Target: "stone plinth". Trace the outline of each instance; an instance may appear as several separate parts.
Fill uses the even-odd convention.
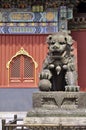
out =
[[[25,119],[24,120],[25,124],[57,124],[68,125],[66,124],[75,125],[86,125],[86,94],[85,92],[37,92],[33,94],[33,109],[27,113],[27,115]]]
[[[75,108],[86,108],[86,93],[84,92],[59,92],[53,91],[55,92],[41,92],[33,93],[33,108],[44,107],[49,106],[49,108],[53,106],[53,107],[58,108],[66,108],[70,109],[68,108],[72,109],[72,107]]]
[[[62,126],[85,126],[86,129],[86,117],[45,117],[47,118],[43,117],[26,117],[24,121],[25,121],[25,124],[38,124],[38,125],[42,124],[46,124],[50,126],[52,123],[53,127],[54,125],[58,125],[58,127],[61,123]]]

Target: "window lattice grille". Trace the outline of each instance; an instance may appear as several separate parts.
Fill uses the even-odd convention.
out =
[[[19,78],[20,76],[20,56],[19,56],[15,58],[14,58],[11,64],[11,78],[16,77],[14,78]]]
[[[34,76],[34,64],[31,58],[27,57],[24,57],[24,78],[33,78]]]
[[[30,57],[24,55],[20,55],[15,58],[13,58],[12,62],[11,60],[10,71],[10,82],[13,82],[11,83],[16,82],[14,83],[18,82],[21,83],[30,82],[34,82],[35,72],[35,65],[33,61]]]

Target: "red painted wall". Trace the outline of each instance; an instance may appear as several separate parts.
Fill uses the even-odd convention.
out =
[[[15,87],[13,86],[9,86],[8,81],[8,71],[6,67],[7,62],[17,53],[15,52],[18,52],[21,48],[22,47],[31,55],[38,64],[38,67],[36,73],[37,81],[38,83],[38,74],[40,71],[42,67],[42,63],[47,52],[47,44],[45,44],[46,38],[47,35],[0,35],[0,87]],[[22,85],[21,87],[23,87]]]
[[[86,30],[79,30],[75,31],[72,31],[72,33],[73,39],[77,41],[77,50],[78,64],[78,83],[81,89],[82,90],[86,91]]]

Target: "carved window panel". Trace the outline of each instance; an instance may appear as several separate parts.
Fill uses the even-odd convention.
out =
[[[18,56],[12,59],[14,60],[11,61],[10,68],[10,82],[22,82],[20,83],[27,82],[34,82],[35,72],[35,67],[34,63],[31,58],[24,55],[20,55]]]
[[[20,56],[19,56],[15,58],[14,58],[12,62],[11,61],[10,70],[10,77],[13,78],[19,78],[20,76]]]
[[[33,82],[34,80],[34,78],[35,74],[34,76],[35,72],[35,66],[31,58],[30,58],[26,56],[24,58],[24,70],[23,77],[24,77],[23,81],[26,82]]]

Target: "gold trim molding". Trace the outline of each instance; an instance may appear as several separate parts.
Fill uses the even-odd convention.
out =
[[[21,49],[8,61],[6,65],[6,68],[9,69],[10,65],[10,64],[13,59],[14,58],[20,55],[24,55],[30,57],[34,63],[35,64],[35,68],[39,67],[38,66],[37,62],[36,62],[32,56],[30,55],[29,54],[27,51],[26,52],[22,46]]]

